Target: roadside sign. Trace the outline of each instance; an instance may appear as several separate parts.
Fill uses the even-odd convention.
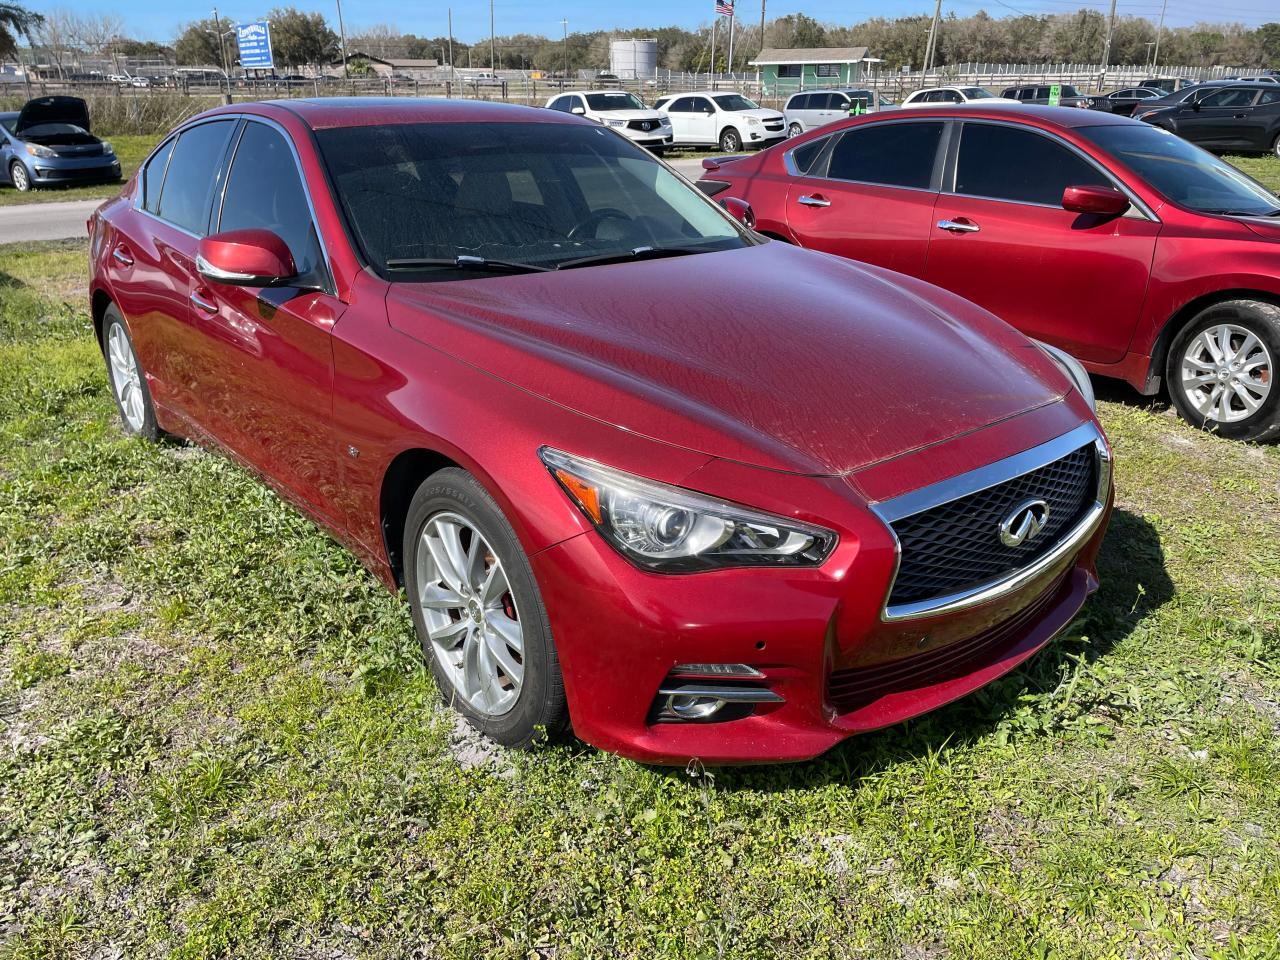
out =
[[[1061,99],[1061,85],[1055,84],[1050,86],[1050,90],[1048,104],[1052,106],[1059,106]]]
[[[245,69],[274,69],[274,63],[270,40],[269,21],[258,21],[242,24],[237,24],[235,28],[239,50],[240,66]]]

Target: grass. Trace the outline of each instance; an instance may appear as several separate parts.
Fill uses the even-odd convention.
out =
[[[183,445],[133,442],[120,433],[80,295],[84,243],[0,248],[0,591],[0,956],[6,960],[81,957],[814,957],[1025,960],[1093,958],[1276,958],[1280,947],[1280,452],[1219,441],[1117,388],[1103,391],[1102,415],[1117,452],[1119,507],[1101,561],[1103,588],[1064,637],[1020,671],[952,707],[898,728],[855,739],[810,764],[744,770],[654,770],[576,745],[505,756],[460,733],[424,670],[404,606],[324,535],[227,459]]]
[[[107,183],[103,184],[35,189],[23,193],[9,186],[0,186],[0,206],[33,203],[41,203],[101,198],[105,199],[114,196],[120,191],[121,183]],[[146,135],[120,135],[109,138],[121,162],[122,174],[125,181],[130,178],[158,140],[158,136]]]

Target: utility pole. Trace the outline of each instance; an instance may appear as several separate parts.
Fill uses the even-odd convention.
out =
[[[451,6],[448,10],[448,61],[451,81],[456,81],[456,76],[454,65],[453,43],[452,28],[452,15]]]
[[[562,22],[564,34],[564,72],[563,76],[567,80],[569,73],[569,53],[568,46],[567,17]]]
[[[1158,62],[1159,48],[1167,6],[1167,0],[1163,0],[1161,12],[1157,30],[1157,36],[1154,47],[1151,66],[1153,75],[1155,73]]]
[[[761,0],[760,36],[760,49],[762,52],[765,47],[766,8],[766,0]]]
[[[494,23],[494,0],[490,0],[491,40],[491,72],[496,73],[496,45]]]
[[[716,29],[719,18],[719,14],[714,14],[711,30],[711,52],[710,75],[712,91],[716,89],[716,58],[715,54],[716,44]]]
[[[1109,16],[1102,61],[1102,70],[1099,85],[1099,91],[1105,88],[1114,28],[1116,11],[1116,0],[1111,0]]]
[[[939,27],[941,0],[936,0],[934,13],[927,42],[924,65],[924,74],[927,83],[927,76],[932,67],[936,53],[937,39],[937,34]]]
[[[343,76],[345,80],[349,75],[348,71],[347,54],[345,42],[345,31],[341,5],[341,0],[336,0],[340,31],[340,49],[343,66]]]

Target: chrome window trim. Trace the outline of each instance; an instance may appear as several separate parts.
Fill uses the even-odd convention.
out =
[[[1050,204],[957,192],[955,188],[959,156],[963,140],[963,126],[967,124],[978,124],[1004,127],[1033,133],[1065,148],[1099,172],[1116,189],[1123,193],[1130,201],[1130,208],[1122,217],[1144,219],[1157,224],[1161,222],[1152,209],[1126,185],[1081,149],[1052,132],[1028,125],[984,118],[964,118],[956,121],[960,129],[954,141],[954,156],[949,159],[948,169],[944,172],[941,193],[945,195],[1047,209],[1064,210],[1060,204]]]
[[[144,171],[146,165],[160,148],[171,139],[175,141],[174,148],[183,134],[201,125],[228,120],[238,121],[240,114],[217,114],[212,116],[194,121],[182,126],[165,139],[149,156],[140,169]],[[133,205],[135,211],[159,222],[189,237],[200,239],[201,235],[196,233],[144,208],[142,204],[144,190],[135,190]],[[161,184],[161,194],[171,165],[173,151],[170,151],[165,167],[165,174]],[[228,137],[228,147],[237,134],[234,129]],[[224,156],[227,149],[224,145]],[[206,216],[206,227],[208,221]]]
[[[1083,545],[1095,532],[1106,510],[1111,482],[1111,458],[1105,438],[1095,423],[1087,422],[1060,436],[1017,454],[886,501],[871,505],[870,509],[887,526],[895,546],[894,569],[881,611],[881,621],[894,622],[941,615],[964,610],[995,600],[1017,591]],[[889,603],[901,563],[901,544],[892,525],[895,521],[945,504],[1042,468],[1089,443],[1094,445],[1097,487],[1093,504],[1076,526],[1066,533],[1054,548],[1031,564],[991,581],[940,597],[893,606]]]

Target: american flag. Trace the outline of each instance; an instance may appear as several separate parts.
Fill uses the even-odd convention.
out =
[[[715,0],[715,13],[718,15],[728,16],[732,17],[734,14],[734,0]]]

